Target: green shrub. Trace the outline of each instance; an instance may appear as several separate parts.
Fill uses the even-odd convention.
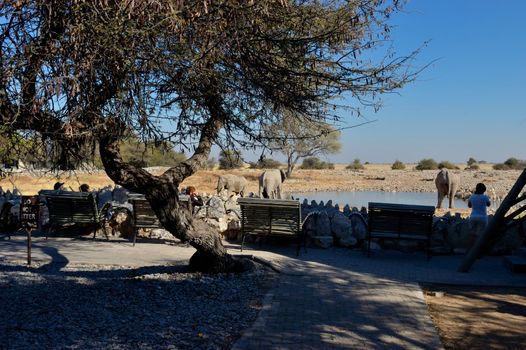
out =
[[[361,163],[360,159],[354,159],[353,163],[352,163],[346,167],[346,169],[353,170],[360,170],[364,169],[364,167]]]
[[[334,169],[334,165],[335,164],[322,161],[319,158],[315,157],[308,157],[303,160],[301,167],[301,169]]]
[[[470,167],[472,165],[477,163],[477,161],[472,157],[470,157],[467,162],[468,167]]]
[[[243,162],[240,155],[239,151],[231,150],[223,150],[220,152],[219,161],[219,169],[233,169],[240,168],[243,166]]]
[[[391,169],[394,170],[404,170],[406,167],[404,163],[398,160],[397,160],[392,164]]]
[[[415,168],[417,170],[434,170],[438,169],[438,165],[436,161],[434,159],[431,158],[427,159],[421,159]]]
[[[458,169],[460,168],[448,161],[443,161],[438,164],[438,169]]]
[[[498,170],[508,170],[512,169],[517,170],[521,170],[525,168],[526,166],[526,161],[520,160],[517,159],[512,157],[513,158],[509,158],[503,163],[494,164],[493,169]]]
[[[465,170],[480,170],[480,166],[479,165],[475,163],[476,164],[472,164],[465,168]]]
[[[256,162],[250,162],[250,168],[253,169],[277,169],[281,168],[282,164],[282,163],[276,160],[268,158],[262,158],[264,159],[260,159]]]
[[[496,163],[498,164],[494,164],[493,167],[494,170],[510,170],[509,166],[503,163]]]

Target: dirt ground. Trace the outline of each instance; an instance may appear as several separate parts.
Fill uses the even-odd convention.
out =
[[[439,333],[445,349],[526,349],[526,288],[508,287],[464,286],[426,285],[422,286],[431,317]],[[438,296],[436,292],[443,292],[443,296]]]

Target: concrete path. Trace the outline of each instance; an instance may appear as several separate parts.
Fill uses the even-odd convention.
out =
[[[253,255],[269,262],[281,272],[279,281],[266,297],[263,308],[254,324],[232,348],[236,350],[252,349],[441,349],[442,345],[430,318],[418,282],[463,284],[526,286],[526,276],[510,274],[499,257],[486,257],[476,262],[471,273],[464,274],[455,272],[463,256],[435,256],[428,263],[423,253],[403,253],[395,251],[381,251],[368,258],[361,252],[335,248],[324,250],[312,248],[296,257],[294,247],[262,246],[245,249],[243,254]],[[111,264],[135,266],[146,266],[164,264],[186,264],[195,249],[182,244],[138,243],[135,248],[126,240],[94,241],[89,238],[46,238],[38,237],[33,239],[33,261],[41,263],[68,264]],[[26,256],[26,238],[20,235],[9,240],[0,238],[0,259],[24,263]],[[238,245],[225,243],[232,254],[240,254]]]

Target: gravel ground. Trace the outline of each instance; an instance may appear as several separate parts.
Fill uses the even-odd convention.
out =
[[[208,275],[186,272],[182,266],[162,266],[140,267],[86,265],[68,266],[59,270],[51,265],[27,267],[0,261],[0,349],[229,349],[233,342],[240,337],[242,331],[253,323],[260,309],[264,295],[277,276],[263,269],[241,274]]]

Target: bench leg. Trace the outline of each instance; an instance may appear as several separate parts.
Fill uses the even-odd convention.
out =
[[[246,236],[247,235],[243,233],[242,236],[242,240],[240,250],[241,248],[241,252],[243,252],[243,247]]]
[[[134,230],[133,241],[133,246],[135,246],[136,242],[137,233],[138,229],[137,228]]]

